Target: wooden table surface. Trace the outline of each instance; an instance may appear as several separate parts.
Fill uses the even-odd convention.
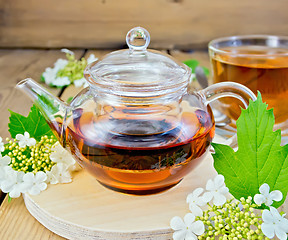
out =
[[[27,116],[33,103],[21,92],[13,87],[22,79],[29,77],[39,81],[41,74],[47,67],[52,66],[55,61],[60,57],[65,58],[64,54],[57,50],[8,50],[4,49],[0,51],[0,82],[1,86],[0,91],[0,110],[1,114],[0,129],[0,136],[4,139],[9,136],[7,125],[9,120],[9,109]],[[9,204],[7,197],[0,192],[0,240],[34,240],[63,239],[45,228],[30,215],[25,206],[22,197],[12,200]],[[209,68],[209,61],[207,51],[182,52],[178,51],[169,51],[170,54],[180,60],[197,59],[201,65]],[[63,91],[59,89],[48,88],[54,95],[59,96],[64,100],[75,95],[80,89],[70,86]],[[99,50],[83,50],[74,51],[77,58],[87,57],[93,52],[97,58],[104,55],[109,51]],[[288,212],[287,200],[283,210]]]

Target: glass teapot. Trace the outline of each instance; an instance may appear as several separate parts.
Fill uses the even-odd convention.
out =
[[[18,83],[17,87],[25,92],[35,103],[43,114],[62,145],[69,150],[80,165],[94,176],[103,185],[111,189],[121,192],[140,195],[161,192],[175,185],[204,159],[209,150],[210,144],[214,136],[215,128],[214,118],[209,103],[217,98],[230,96],[238,98],[247,106],[250,98],[256,100],[255,95],[247,88],[237,83],[227,82],[215,84],[197,92],[193,92],[189,84],[191,80],[191,69],[182,63],[161,52],[147,49],[150,39],[149,33],[145,29],[138,27],[129,31],[126,38],[128,50],[115,51],[88,65],[84,71],[84,75],[89,85],[73,98],[72,102],[68,105],[52,95],[32,80],[27,78]]]

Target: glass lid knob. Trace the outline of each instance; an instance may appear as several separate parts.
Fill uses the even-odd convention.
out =
[[[128,46],[131,51],[137,50],[138,51],[146,51],[147,48],[150,42],[150,36],[149,32],[145,29],[141,27],[135,27],[128,32],[126,36],[126,42]]]

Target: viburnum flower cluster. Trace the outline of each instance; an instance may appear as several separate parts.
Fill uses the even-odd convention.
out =
[[[276,208],[272,207],[273,201],[281,201],[283,197],[282,193],[277,190],[271,192],[268,184],[264,183],[259,190],[260,194],[256,194],[253,199],[250,197],[237,200],[229,195],[229,190],[225,185],[224,178],[222,175],[218,175],[213,179],[208,180],[205,193],[203,188],[198,188],[188,195],[186,200],[189,205],[190,212],[185,215],[183,220],[178,216],[171,218],[170,225],[174,231],[173,236],[173,240],[214,239],[229,239],[233,240],[242,239],[273,239],[275,236],[281,240],[287,239],[288,227],[288,221],[285,217],[285,214],[280,214]],[[264,204],[267,209],[261,211],[255,209]]]
[[[67,59],[58,59],[54,64],[53,68],[50,67],[46,68],[41,77],[41,80],[51,87],[62,87],[67,86],[73,83],[76,87],[87,86],[87,82],[83,76],[83,72],[87,65],[97,60],[94,54],[90,54],[90,55],[86,61],[85,57],[80,60],[75,59],[74,52],[67,49],[60,50],[66,54]]]
[[[14,140],[6,139],[8,144],[4,144],[0,136],[0,188],[4,193],[8,193],[10,198],[17,198],[23,193],[28,193],[32,195],[36,195],[47,188],[47,184],[67,183],[72,181],[71,171],[78,170],[75,160],[72,157],[59,143],[54,136],[42,136],[40,141],[36,141],[33,137],[32,139],[27,131],[22,134],[17,134]]]

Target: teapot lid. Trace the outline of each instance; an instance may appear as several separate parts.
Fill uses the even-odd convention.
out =
[[[130,91],[137,91],[138,93],[156,91],[164,91],[165,89],[178,88],[186,88],[191,74],[191,69],[182,63],[168,55],[156,50],[146,50],[150,42],[150,36],[147,30],[141,27],[137,27],[132,29],[127,33],[126,40],[129,49],[115,51],[106,55],[102,58],[88,65],[84,72],[86,78],[92,87],[110,87],[120,91],[124,89]],[[130,90],[132,86],[134,90]]]

